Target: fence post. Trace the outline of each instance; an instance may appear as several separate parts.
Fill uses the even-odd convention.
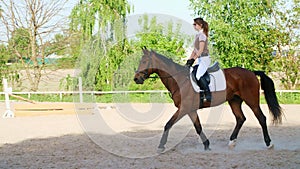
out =
[[[82,86],[82,79],[83,78],[79,77],[79,93],[80,103],[83,103],[83,99]]]
[[[59,92],[60,101],[62,101],[62,92]]]
[[[14,113],[10,108],[9,94],[12,94],[12,90],[11,86],[10,88],[8,88],[7,79],[3,78],[3,89],[5,93],[5,98],[6,110],[3,116],[3,118],[12,118],[14,117]]]

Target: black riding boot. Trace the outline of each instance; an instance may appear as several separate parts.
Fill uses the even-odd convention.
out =
[[[206,99],[206,101],[211,102],[211,93],[209,88],[209,84],[207,80],[206,81],[205,77],[202,76],[198,81],[197,79],[197,82],[200,87],[200,88],[204,90],[204,94]]]

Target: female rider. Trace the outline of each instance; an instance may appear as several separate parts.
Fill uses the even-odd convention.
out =
[[[195,17],[193,26],[198,33],[196,34],[194,44],[194,49],[191,55],[187,61],[186,65],[190,67],[193,65],[194,61],[198,58],[198,68],[196,74],[197,84],[198,84],[200,88],[204,90],[205,97],[207,101],[211,102],[211,93],[209,87],[209,83],[204,76],[209,76],[207,72],[208,67],[211,63],[211,59],[209,54],[208,45],[208,32],[209,30],[208,23],[201,18],[196,18]]]

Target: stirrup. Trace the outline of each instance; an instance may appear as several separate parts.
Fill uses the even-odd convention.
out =
[[[212,99],[210,95],[210,97],[206,97],[205,95],[204,100],[207,102],[211,102]]]
[[[210,91],[205,91],[204,93],[205,97],[204,97],[207,102],[211,102],[212,98],[211,93]],[[207,94],[208,93],[210,94]],[[208,96],[210,97],[207,97]]]
[[[200,93],[200,99],[202,103],[205,102],[211,102],[212,98],[211,93],[209,97],[207,97],[207,94],[204,93],[207,93],[207,91],[203,91],[201,92]]]

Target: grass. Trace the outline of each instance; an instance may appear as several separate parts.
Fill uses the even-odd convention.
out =
[[[295,93],[276,93],[278,100],[280,104],[300,104],[300,93],[293,92]],[[262,102],[260,103],[266,103],[264,96],[265,95],[261,95],[261,99],[264,99],[260,101]]]
[[[87,94],[83,95],[83,100],[84,102],[99,103],[126,103],[130,102],[141,103],[172,103],[172,99],[170,97],[168,93],[130,93],[128,94],[109,94],[95,95]],[[31,94],[29,99],[34,101],[41,102],[68,102],[79,101],[79,96],[77,95],[74,96],[70,94],[58,95],[60,94]],[[300,104],[300,93],[277,93],[277,97],[279,101],[280,104]],[[266,102],[263,93],[260,98],[260,103],[265,104],[266,104]],[[4,95],[0,95],[0,100],[4,100]],[[28,95],[18,95],[27,98],[28,98]],[[17,99],[11,98],[9,99],[13,100]]]

